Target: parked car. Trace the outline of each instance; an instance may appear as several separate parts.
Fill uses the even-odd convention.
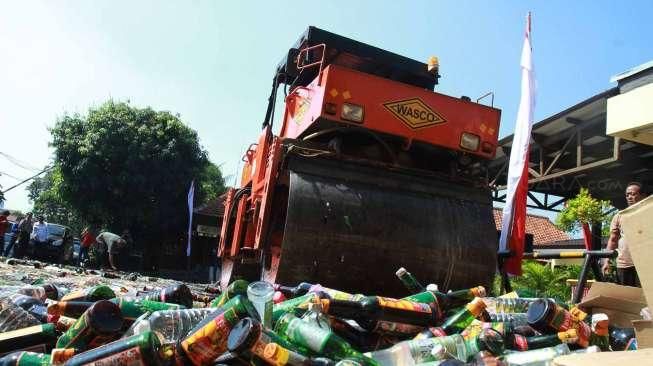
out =
[[[65,226],[57,224],[47,223],[48,236],[45,243],[38,243],[31,239],[29,245],[29,252],[31,256],[36,259],[49,260],[58,263],[63,263],[65,259],[65,252],[66,248],[72,252],[67,255],[70,262],[73,258],[72,251],[72,240],[71,229]]]

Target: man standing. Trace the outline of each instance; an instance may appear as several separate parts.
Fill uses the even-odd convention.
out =
[[[117,267],[115,265],[115,257],[119,250],[126,245],[126,241],[118,235],[106,231],[101,233],[96,237],[96,241],[100,244],[105,244],[110,266],[113,270],[117,270]]]
[[[23,256],[27,247],[33,227],[33,216],[31,212],[28,212],[24,218],[20,220],[17,228],[18,230],[18,244],[14,252],[14,257],[19,258]]]
[[[6,231],[9,227],[9,221],[7,220],[7,216],[9,216],[10,212],[6,210],[2,210],[1,212],[0,210],[0,242],[2,245],[2,249],[4,249],[5,239],[5,233]],[[4,250],[4,252],[8,252],[8,250]]]
[[[44,220],[44,218],[41,214],[37,218],[37,222],[33,226],[31,237],[34,243],[34,248],[35,252],[32,254],[36,257],[36,250],[41,247],[47,245],[47,239],[48,235],[47,224]]]
[[[641,287],[640,283],[626,240],[623,233],[620,214],[618,212],[613,218],[610,227],[610,236],[606,248],[608,250],[613,250],[618,248],[619,253],[616,260],[617,264],[617,282],[621,285],[637,287]],[[642,187],[641,183],[635,182],[631,182],[627,186],[625,195],[628,207],[642,200],[645,197],[642,193]],[[609,261],[605,260],[603,267],[603,273],[609,273]]]

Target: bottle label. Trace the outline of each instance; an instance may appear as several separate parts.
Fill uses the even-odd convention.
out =
[[[420,303],[403,300],[382,297],[378,297],[378,300],[381,307],[413,311],[417,312],[426,313],[430,314],[432,311],[431,307],[427,304]]]
[[[140,366],[145,364],[142,355],[140,348],[137,346],[108,356],[88,363],[85,365],[92,366]]]
[[[331,332],[322,328],[310,325],[300,319],[293,319],[288,325],[287,334],[291,341],[301,344],[316,352],[321,353],[323,350],[325,345],[331,334]]]
[[[326,292],[332,299],[337,300],[354,301],[356,296],[342,291],[332,289],[324,288],[323,287],[322,291]]]
[[[59,365],[63,364],[69,359],[75,355],[75,349],[73,348],[59,349],[61,348],[56,348],[51,351],[51,356],[50,363],[54,365]]]
[[[205,364],[209,363],[227,350],[227,338],[232,327],[238,320],[235,309],[231,308],[219,315],[213,320],[188,337],[182,342],[182,346],[185,351],[187,356],[192,360],[194,364]]]
[[[411,355],[416,364],[427,362],[436,361],[437,358],[432,355],[432,351],[436,345],[439,345],[435,338],[430,338],[428,339],[424,339],[414,340],[409,342],[409,347]]]
[[[372,331],[381,333],[385,333],[405,335],[416,335],[424,329],[423,327],[410,324],[401,323],[379,320],[378,319],[375,326]]]
[[[19,337],[24,337],[39,334],[43,332],[43,325],[35,325],[11,331],[0,333],[0,341],[5,341]]]
[[[79,301],[83,300],[86,296],[86,289],[80,289],[82,290],[78,290],[72,291],[62,297],[60,301]]]
[[[523,336],[518,334],[514,334],[514,345],[516,350],[522,351],[526,351],[529,349],[527,341],[527,338]]]

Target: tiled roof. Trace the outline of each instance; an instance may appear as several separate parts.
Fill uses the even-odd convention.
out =
[[[226,193],[223,194],[208,202],[197,207],[193,210],[194,214],[216,217],[224,217],[224,202],[226,198]]]
[[[569,240],[570,238],[568,234],[560,230],[546,217],[534,215],[527,215],[526,224],[526,233],[533,235],[533,244],[536,245],[551,244],[557,241]],[[495,223],[497,230],[501,230],[502,222],[502,210],[494,207],[493,211]]]

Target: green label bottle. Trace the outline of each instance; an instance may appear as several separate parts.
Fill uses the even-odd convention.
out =
[[[110,287],[103,285],[99,285],[88,288],[70,292],[61,298],[61,301],[86,301],[93,302],[101,300],[108,300],[116,297],[115,293]]]
[[[56,344],[57,348],[75,348],[81,350],[91,349],[111,341],[118,337],[123,324],[123,319],[119,307],[110,301],[102,300],[96,302],[88,308],[66,332],[60,336]]]
[[[57,336],[55,324],[47,323],[46,324],[36,325],[11,331],[0,333],[0,354],[22,349],[41,350],[44,352],[52,346],[56,342]]]
[[[151,332],[145,332],[145,333],[121,339],[115,341],[87,351],[74,356],[65,363],[68,366],[79,366],[91,364],[96,365],[147,365],[154,364],[163,358],[158,352],[159,346],[158,338]]]
[[[185,306],[174,303],[167,303],[137,298],[120,297],[109,300],[118,305],[125,322],[124,326],[128,326],[136,320],[140,316],[147,312],[152,312],[160,310],[177,310],[185,308]]]
[[[305,347],[318,354],[337,360],[348,359],[352,359],[364,365],[378,365],[377,362],[365,356],[356,350],[347,342],[328,329],[318,327],[313,324],[304,321],[290,313],[286,313],[276,324],[275,331],[278,335],[285,338],[289,341]]]

